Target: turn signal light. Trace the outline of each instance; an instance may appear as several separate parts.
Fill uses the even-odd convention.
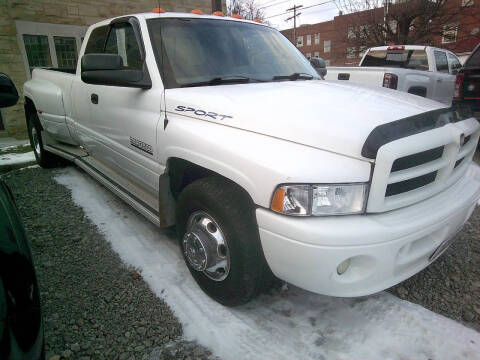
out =
[[[253,19],[253,21],[258,23],[262,23],[262,20],[258,18],[254,18],[256,19]]]
[[[275,193],[272,202],[271,208],[275,211],[280,213],[283,212],[284,206],[284,199],[286,194],[286,190],[283,188],[279,188]]]
[[[242,19],[244,18],[240,15],[238,14],[234,14],[230,17],[238,19]]]
[[[165,10],[161,8],[155,8],[151,11],[154,13],[165,13]]]
[[[220,11],[216,11],[212,13],[212,15],[224,17],[226,15],[222,14],[224,13]]]
[[[203,11],[202,11],[199,9],[195,9],[190,12],[193,14],[200,15],[204,15]]]

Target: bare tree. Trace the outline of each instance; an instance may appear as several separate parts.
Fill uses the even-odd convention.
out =
[[[240,15],[245,19],[249,20],[258,19],[262,20],[262,22],[266,22],[265,19],[265,14],[262,8],[258,5],[257,0],[231,0],[227,2],[227,15],[230,16],[234,14]]]
[[[447,43],[455,40],[457,44],[465,38],[475,36],[480,39],[479,32],[469,33],[458,29],[459,18],[462,17],[462,26],[468,27],[480,24],[480,15],[478,11],[474,11],[474,0],[463,0],[462,4],[457,0],[398,0],[393,2],[389,0],[338,0],[337,5],[343,13],[349,14],[348,20],[345,24],[345,37],[344,42],[360,51],[364,48],[388,44],[432,44],[435,38],[442,37]],[[449,47],[454,50],[455,45]]]

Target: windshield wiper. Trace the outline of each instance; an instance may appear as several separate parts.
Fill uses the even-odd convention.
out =
[[[275,76],[271,79],[274,80],[289,80],[293,81],[300,80],[310,80],[314,79],[314,76],[310,74],[306,73],[301,73],[295,72],[295,73],[288,75],[281,75]]]
[[[209,86],[228,84],[237,84],[255,82],[265,82],[265,80],[256,79],[245,76],[227,76],[225,77],[216,77],[206,81],[196,82],[192,83],[182,84],[181,87]]]

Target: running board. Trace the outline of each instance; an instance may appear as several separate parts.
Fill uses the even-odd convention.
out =
[[[160,227],[160,220],[157,212],[149,206],[129,192],[120,185],[109,178],[94,167],[88,162],[88,158],[75,158],[74,163],[90,175],[132,207],[154,224]]]
[[[49,138],[48,141],[49,142],[43,141],[43,148],[48,151],[54,154],[71,161],[75,160],[76,158],[87,157],[88,153],[79,146],[62,143],[57,141],[53,141]],[[45,139],[45,133],[46,132],[42,131],[42,139]]]
[[[145,202],[134,195],[133,192],[141,193],[146,199],[150,196],[132,183],[123,178],[119,177],[115,172],[89,156],[87,152],[82,148],[78,146],[70,145],[58,142],[52,139],[44,132],[42,132],[42,139],[48,138],[48,146],[44,140],[44,149],[53,153],[74,163],[136,210],[154,224],[160,227],[160,223],[159,212],[154,208],[154,204],[158,204],[158,199],[150,205]],[[131,192],[126,188],[132,188]]]

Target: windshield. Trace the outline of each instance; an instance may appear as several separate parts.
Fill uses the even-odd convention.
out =
[[[149,19],[148,24],[151,39],[160,72],[167,88],[173,88],[187,86],[219,85],[225,83],[231,83],[238,79],[241,83],[248,82],[313,79],[319,79],[318,75],[305,57],[282,35],[277,31],[265,26],[234,21],[184,18],[168,18],[166,19]],[[287,79],[283,77],[295,75]]]
[[[426,52],[422,50],[370,50],[366,55],[361,65],[363,67],[395,67],[422,70],[428,70],[428,60]]]

